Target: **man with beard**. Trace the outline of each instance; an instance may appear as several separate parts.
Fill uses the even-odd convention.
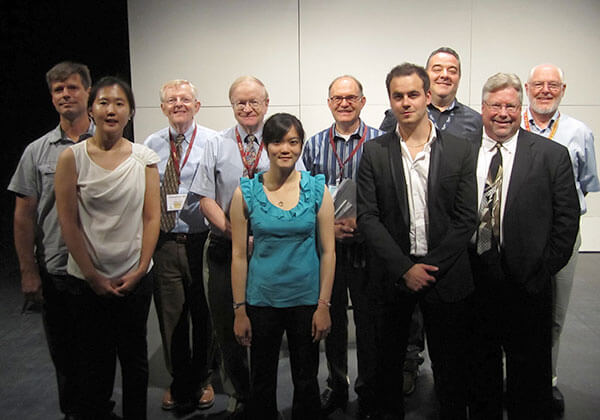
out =
[[[566,90],[566,85],[562,70],[553,64],[542,64],[531,69],[525,88],[529,101],[529,107],[523,111],[522,128],[557,142],[567,147],[571,158],[577,191],[582,215],[586,213],[585,195],[589,192],[600,191],[600,183],[597,175],[594,146],[594,138],[591,130],[582,122],[559,111],[558,108]],[[571,257],[567,265],[552,277],[553,296],[552,347],[552,371],[553,403],[556,414],[562,415],[564,411],[564,398],[557,386],[557,362],[561,332],[563,328],[571,293],[579,248],[582,238],[578,235]]]

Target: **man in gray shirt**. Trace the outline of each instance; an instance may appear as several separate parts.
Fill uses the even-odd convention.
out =
[[[46,78],[53,104],[60,117],[60,122],[57,127],[27,146],[8,187],[16,196],[14,219],[14,232],[15,246],[20,266],[22,290],[27,301],[43,302],[43,318],[50,354],[56,369],[60,407],[67,419],[75,416],[77,400],[75,378],[76,354],[72,329],[73,321],[69,312],[68,298],[71,293],[76,292],[77,285],[68,282],[66,270],[68,251],[62,239],[55,206],[54,175],[58,157],[63,150],[79,141],[92,136],[95,128],[87,114],[87,104],[91,81],[89,70],[86,65],[69,62],[61,62],[48,71]]]

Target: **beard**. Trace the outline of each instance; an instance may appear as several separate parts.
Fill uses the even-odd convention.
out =
[[[553,102],[551,104],[545,105],[538,105],[536,99],[532,100],[530,105],[531,109],[535,112],[542,115],[554,114],[558,108],[561,101],[561,98],[555,98]]]

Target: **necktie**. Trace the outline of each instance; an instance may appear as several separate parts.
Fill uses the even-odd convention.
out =
[[[246,136],[245,141],[244,155],[245,157],[246,163],[244,166],[243,176],[246,177],[252,178],[254,174],[254,170],[250,174],[248,168],[253,168],[257,155],[254,146],[254,142],[256,141],[256,137],[251,134]]]
[[[501,143],[495,143],[496,152],[492,158],[489,169],[479,211],[480,219],[480,223],[478,227],[477,246],[477,253],[480,255],[492,249],[498,252],[498,248],[500,241],[500,214],[501,202],[502,180],[503,175],[502,164]]]
[[[167,232],[171,231],[175,225],[176,217],[176,211],[167,211],[167,203],[166,196],[169,194],[174,194],[178,193],[179,185],[179,178],[177,169],[173,157],[173,153],[170,153],[170,156],[165,171],[161,188],[161,217],[160,226],[162,231]],[[180,134],[175,138],[176,160],[178,164],[180,162],[181,154],[181,145],[185,138],[184,134]]]

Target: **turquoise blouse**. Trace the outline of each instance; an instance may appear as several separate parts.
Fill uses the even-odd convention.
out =
[[[320,287],[320,263],[316,245],[317,216],[323,197],[325,180],[324,175],[320,174],[313,177],[307,172],[301,171],[299,203],[290,210],[280,209],[268,200],[262,184],[263,173],[259,173],[253,179],[241,178],[240,183],[242,194],[248,209],[248,215],[254,238],[254,249],[249,263],[246,292],[246,301],[251,305],[283,308],[304,305],[317,305]]]

